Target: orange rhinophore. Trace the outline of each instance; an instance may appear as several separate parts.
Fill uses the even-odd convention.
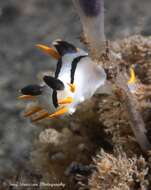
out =
[[[130,78],[127,83],[128,87],[128,89],[129,89],[131,93],[136,93],[137,89],[138,89],[138,85],[135,73],[133,66],[131,66],[130,69]]]
[[[36,46],[43,51],[48,54],[52,56],[53,58],[58,60],[59,58],[60,60],[60,55],[55,49],[41,44],[37,44]]]
[[[133,66],[131,66],[130,69],[130,79],[128,80],[128,84],[131,84],[136,82],[136,77],[135,72]]]

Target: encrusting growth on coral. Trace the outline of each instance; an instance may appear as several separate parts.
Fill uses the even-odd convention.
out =
[[[119,152],[118,156],[115,157],[113,154],[110,154],[106,153],[102,150],[97,156],[94,161],[96,165],[97,169],[92,175],[92,176],[89,181],[89,189],[92,190],[99,190],[97,189],[106,190],[127,190],[134,189],[138,186],[139,188],[143,190],[147,189],[148,185],[148,181],[146,180],[148,172],[148,168],[146,163],[143,157],[138,158],[135,156],[131,158],[128,158],[125,153]]]

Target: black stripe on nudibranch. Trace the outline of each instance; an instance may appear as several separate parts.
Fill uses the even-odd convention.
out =
[[[29,86],[25,86],[25,87],[21,89],[21,93],[25,95],[30,95],[35,96],[43,94],[42,93],[43,87],[42,87],[39,85],[27,85]]]
[[[72,62],[71,71],[71,84],[75,83],[74,82],[75,70],[76,72],[77,65],[82,58],[87,56],[78,56],[80,57],[76,57]]]
[[[59,106],[57,96],[57,91],[55,89],[52,94],[52,101],[55,108],[57,108]]]
[[[58,79],[51,76],[44,76],[43,79],[46,84],[51,88],[54,90],[64,90],[64,85],[62,81]]]
[[[79,0],[79,1],[81,8],[85,14],[85,15],[90,17],[94,17],[99,15],[101,11],[101,7],[103,6],[103,0]]]
[[[61,40],[56,40],[53,44],[56,49],[61,56],[65,55],[67,53],[73,53],[77,52],[77,50],[75,46],[65,41]]]
[[[55,78],[58,78],[58,76],[60,72],[62,65],[62,59],[59,59],[57,65],[55,73]]]

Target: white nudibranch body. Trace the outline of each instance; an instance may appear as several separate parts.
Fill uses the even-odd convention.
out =
[[[85,100],[91,98],[98,88],[105,83],[106,79],[106,74],[103,68],[92,61],[87,52],[77,48],[71,44],[65,41],[58,40],[53,43],[55,48],[50,48],[43,45],[38,45],[39,48],[48,53],[56,59],[58,59],[58,61],[54,75],[55,76],[47,76],[49,75],[43,77],[44,85],[31,85],[27,86],[21,90],[23,96],[20,96],[21,99],[32,98],[36,97],[37,105],[37,111],[36,108],[25,113],[25,116],[30,116],[40,111],[43,111],[43,114],[33,119],[33,121],[38,121],[44,118],[51,118],[62,115],[66,114],[72,114],[75,112],[78,105]]]

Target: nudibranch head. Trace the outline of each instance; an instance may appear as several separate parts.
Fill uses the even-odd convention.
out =
[[[42,85],[29,85],[25,87],[21,90],[22,96],[20,96],[20,99],[31,99],[35,101],[36,106],[31,109],[25,113],[25,116],[33,116],[39,114],[37,117],[33,117],[32,121],[38,121],[45,118],[53,118],[62,115],[73,114],[76,110],[78,104],[91,97],[99,87],[105,83],[106,77],[106,73],[102,67],[94,63],[88,55],[88,53],[81,49],[77,48],[73,45],[65,41],[58,39],[53,44],[54,47],[48,47],[44,45],[37,45],[37,47],[41,49],[46,53],[50,55],[58,61],[56,67],[55,71],[53,76],[47,75],[43,76],[43,80],[44,84]]]

